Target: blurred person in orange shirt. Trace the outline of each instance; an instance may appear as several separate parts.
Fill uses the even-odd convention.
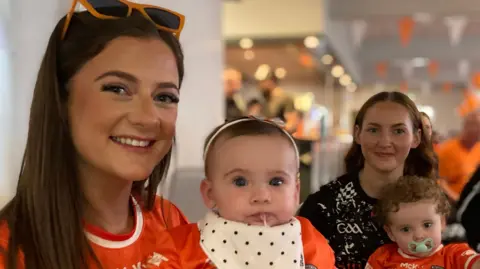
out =
[[[439,174],[442,179],[446,181],[448,187],[454,192],[459,195],[470,177],[480,163],[480,111],[477,109],[468,114],[465,118],[462,133],[458,136],[448,140],[438,146],[437,152],[439,163]]]

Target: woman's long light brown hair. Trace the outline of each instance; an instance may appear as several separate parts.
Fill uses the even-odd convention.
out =
[[[179,76],[181,84],[184,73],[183,54],[179,42],[172,34],[160,31],[149,21],[136,12],[127,18],[112,20],[98,20],[86,12],[74,14],[65,39],[60,40],[65,18],[60,20],[50,38],[38,75],[31,107],[28,136],[16,193],[14,197],[0,213],[0,221],[7,224],[10,235],[7,249],[2,249],[7,269],[17,268],[19,251],[23,252],[26,269],[73,269],[88,268],[92,260],[97,261],[97,267],[101,266],[92,251],[84,234],[82,223],[83,210],[82,205],[83,196],[77,176],[76,165],[76,151],[73,144],[67,120],[66,109],[68,94],[66,87],[70,79],[85,63],[100,53],[111,40],[121,36],[140,38],[154,38],[162,40],[170,47],[176,58]],[[171,156],[171,149],[161,162],[155,167],[151,176],[144,181],[133,183],[132,193],[141,199],[147,210],[153,208],[158,185],[166,175]]]

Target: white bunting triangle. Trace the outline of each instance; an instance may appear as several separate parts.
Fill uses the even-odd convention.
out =
[[[444,18],[444,22],[448,29],[450,41],[450,45],[454,46],[458,45],[460,43],[463,36],[464,31],[467,25],[468,19],[464,16],[459,16],[452,16],[446,17]]]
[[[353,44],[355,48],[360,48],[363,43],[367,29],[367,22],[363,20],[356,20],[352,22],[351,29],[353,41]]]
[[[463,59],[458,62],[458,73],[461,79],[465,80],[466,82],[469,78],[470,72],[470,64],[468,60],[464,59]]]
[[[431,92],[431,83],[429,81],[425,81],[421,83],[421,94],[424,95],[429,95]]]
[[[413,65],[410,61],[405,61],[402,66],[402,72],[404,79],[408,80],[409,79],[412,77],[413,73],[414,66]]]

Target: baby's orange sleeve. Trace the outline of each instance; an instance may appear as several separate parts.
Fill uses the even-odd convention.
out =
[[[447,261],[452,268],[461,268],[468,269],[472,268],[472,265],[480,259],[480,255],[478,254],[465,243],[460,244],[454,244],[446,246],[447,250],[446,249]]]
[[[302,217],[297,217],[301,224],[302,230],[302,238],[304,251],[304,255],[305,265],[310,265],[316,268],[335,269],[335,258],[334,253],[328,242],[324,236],[316,230],[308,220]]]

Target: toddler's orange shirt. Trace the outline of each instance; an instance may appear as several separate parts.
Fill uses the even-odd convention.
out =
[[[470,269],[475,262],[480,258],[480,256],[466,244],[451,244],[444,246],[440,246],[435,253],[427,257],[421,258],[410,256],[401,251],[396,244],[388,244],[379,248],[371,255],[365,268],[366,269],[423,269]]]

